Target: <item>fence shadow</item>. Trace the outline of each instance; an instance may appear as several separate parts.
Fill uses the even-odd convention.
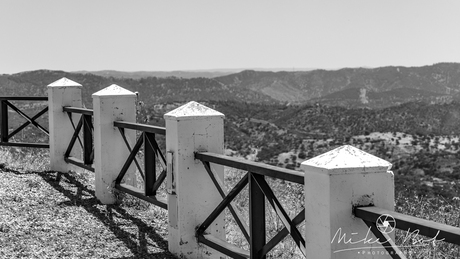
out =
[[[27,172],[30,174],[35,174],[39,176],[57,191],[62,194],[70,200],[58,204],[64,206],[79,206],[83,208],[101,222],[120,240],[125,244],[128,249],[132,252],[133,256],[129,257],[112,257],[117,259],[152,258],[169,258],[174,259],[178,258],[168,251],[168,243],[162,236],[157,233],[155,228],[150,226],[140,219],[135,217],[123,208],[118,205],[103,205],[106,210],[102,210],[97,207],[102,205],[95,196],[95,191],[89,189],[72,174],[50,171],[45,171],[41,172]],[[128,221],[135,225],[139,231],[137,237],[133,237],[133,234],[124,230],[114,222],[113,217],[116,212],[116,216]],[[148,251],[148,243],[147,238],[150,238],[157,246],[156,248],[161,251],[152,253]],[[62,181],[66,181],[66,183],[78,188],[76,194],[60,185]],[[16,174],[23,174],[25,173],[12,170],[7,171]],[[93,196],[90,198],[82,199],[82,196]]]

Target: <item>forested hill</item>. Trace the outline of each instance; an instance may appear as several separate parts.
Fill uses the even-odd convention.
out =
[[[243,104],[235,102],[208,102],[204,104],[225,114],[225,123],[226,141],[231,148],[245,143],[254,146],[265,146],[269,143],[282,143],[287,146],[294,142],[309,138],[345,138],[358,135],[367,135],[372,132],[403,132],[414,135],[460,135],[460,102],[454,102],[447,104],[434,104],[430,105],[420,102],[414,102],[381,109],[372,109],[358,108],[346,109],[321,105],[307,105],[295,106],[256,104]],[[163,114],[179,105],[179,103],[175,105],[164,105],[148,106],[142,111],[141,118],[147,118],[150,123],[157,125],[164,125]]]
[[[361,68],[347,68],[333,71],[321,70],[316,70],[304,72],[268,72],[244,71],[239,73],[216,78],[219,82],[229,86],[258,91],[280,101],[295,103],[317,102],[352,107],[367,107],[371,108],[392,106],[411,101],[422,100],[433,102],[440,102],[459,97],[460,89],[460,63],[440,63],[431,66],[417,67],[384,67],[371,69]]]
[[[253,103],[272,103],[277,101],[268,96],[263,94],[249,89],[240,89],[230,88],[213,79],[205,78],[194,78],[188,79],[173,77],[164,78],[152,77],[137,79],[139,80],[130,79],[108,78],[91,74],[83,74],[71,73],[60,71],[39,70],[11,75],[4,75],[0,76],[0,94],[6,96],[43,96],[47,95],[47,85],[63,77],[66,77],[83,85],[82,92],[84,104],[88,107],[92,107],[92,94],[112,84],[116,84],[134,92],[139,92],[139,97],[142,102],[149,104],[156,104],[193,101],[237,101]]]
[[[83,95],[86,106],[91,106],[91,94],[114,83],[130,90],[139,92],[141,100],[147,103],[154,104],[191,101],[232,101],[252,103],[279,104],[307,104],[318,103],[330,106],[377,108],[389,107],[409,102],[420,101],[428,103],[447,103],[453,100],[460,100],[460,63],[440,63],[435,65],[420,67],[385,67],[369,69],[363,68],[347,68],[333,71],[319,70],[300,72],[286,72],[248,71],[212,78],[206,78],[150,77],[137,79],[106,77],[85,73],[70,73],[62,71],[41,70],[8,75],[0,75],[0,89],[1,95],[9,95],[42,96],[46,94],[46,86],[52,82],[61,78],[66,77],[83,85]]]

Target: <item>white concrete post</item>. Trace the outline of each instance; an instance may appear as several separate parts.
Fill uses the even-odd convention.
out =
[[[122,168],[129,155],[129,151],[118,129],[113,126],[114,121],[136,122],[136,94],[117,85],[112,85],[93,94],[94,138],[94,151],[95,185],[96,197],[104,204],[112,204],[116,202],[116,198],[114,195],[114,182]],[[135,168],[132,164],[124,177],[125,182],[134,186],[136,181],[135,172]],[[132,148],[134,146],[136,139],[135,131],[126,129],[125,134]]]
[[[375,258],[377,252],[384,259],[385,250],[379,243],[369,244],[369,240],[373,241],[377,239],[362,220],[353,216],[352,211],[352,205],[368,205],[372,204],[378,207],[390,210],[394,210],[394,176],[390,169],[390,163],[351,146],[346,145],[301,163],[301,167],[305,173],[305,199],[306,217],[305,236],[307,252],[307,258],[338,258],[342,259],[353,258]],[[389,234],[394,242],[394,232]]]
[[[194,158],[194,151],[204,151],[222,154],[224,146],[223,121],[224,115],[196,102],[190,102],[164,115],[166,122],[166,149],[169,155],[172,154],[172,172],[168,170],[168,178],[173,180],[168,184],[171,188],[168,197],[169,227],[168,241],[169,251],[182,258],[220,258],[222,254],[204,245],[197,243],[195,232],[197,228],[210,214],[222,200],[217,190],[202,163]],[[224,215],[220,215],[213,223],[206,232],[225,241]],[[211,163],[211,167],[214,173],[224,182],[224,171],[222,166],[218,166]]]
[[[82,107],[82,100],[81,91],[82,85],[66,78],[63,78],[48,85],[49,125],[50,162],[50,169],[54,171],[67,172],[72,169],[75,170],[74,166],[66,163],[64,160],[64,155],[73,134],[74,130],[67,114],[63,110],[63,106]],[[81,158],[82,154],[81,145],[75,144],[70,156]],[[77,125],[81,115],[71,115],[75,126]]]

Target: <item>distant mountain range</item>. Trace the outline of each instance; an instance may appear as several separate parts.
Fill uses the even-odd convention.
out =
[[[128,72],[111,70],[93,71],[76,71],[72,73],[81,74],[91,74],[106,77],[110,77],[122,79],[138,79],[150,77],[170,77],[191,78],[195,78],[199,77],[210,78],[236,73],[242,71],[238,69],[233,70],[229,69],[225,69],[221,70],[208,70],[186,71],[142,71]]]
[[[230,87],[250,89],[267,95],[278,101],[294,103],[306,103],[317,102],[335,106],[360,107],[376,108],[392,106],[412,101],[444,102],[459,98],[460,88],[460,63],[440,63],[431,66],[417,67],[386,67],[369,69],[363,68],[347,68],[333,71],[321,70],[316,70],[304,72],[267,72],[247,71],[216,78],[220,82]]]
[[[93,71],[76,71],[72,73],[87,74],[92,74],[105,77],[110,77],[122,79],[138,79],[150,77],[167,77],[194,78],[202,77],[207,78],[211,78],[223,76],[231,74],[238,73],[245,70],[268,71],[310,71],[315,69],[309,68],[293,68],[289,69],[283,68],[253,68],[249,69],[219,69],[197,70],[188,70],[166,71],[137,71],[131,72],[111,70]]]
[[[340,106],[352,108],[380,108],[389,107],[409,102],[418,101],[430,103],[446,103],[456,100],[460,100],[460,63],[440,63],[435,65],[420,67],[346,68],[338,70],[320,70],[288,72],[284,71],[277,72],[248,70],[214,77],[210,76],[229,72],[218,71],[210,72],[170,72],[170,76],[166,77],[154,76],[153,72],[135,72],[99,71],[105,76],[95,75],[96,72],[72,73],[61,71],[42,70],[26,72],[10,75],[0,75],[0,95],[45,95],[48,84],[62,77],[66,77],[82,84],[85,103],[91,107],[91,94],[114,83],[133,91],[138,91],[142,101],[154,104],[191,101],[232,101],[252,103],[279,104],[307,104],[318,103],[330,106]],[[194,78],[186,78],[196,73]],[[177,77],[184,73],[182,77]]]

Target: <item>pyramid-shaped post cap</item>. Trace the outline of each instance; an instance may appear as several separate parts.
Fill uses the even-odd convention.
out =
[[[104,98],[109,97],[120,97],[124,96],[129,97],[136,97],[136,95],[135,93],[130,91],[115,84],[113,84],[97,92],[92,94],[92,97]]]
[[[82,85],[67,78],[64,77],[48,85],[48,87],[62,88],[69,87],[77,87],[81,88],[82,86]]]
[[[371,172],[380,172],[389,170],[391,168],[392,164],[387,161],[365,152],[359,149],[349,145],[345,145],[305,161],[301,165],[302,169],[307,170],[312,167],[314,168],[323,169],[323,172],[331,174],[362,173]]]
[[[164,117],[166,119],[182,119],[180,120],[189,119],[195,119],[199,117],[201,118],[210,117],[222,117],[220,118],[226,117],[221,113],[201,104],[197,102],[193,101],[192,101],[171,111],[165,114]]]

